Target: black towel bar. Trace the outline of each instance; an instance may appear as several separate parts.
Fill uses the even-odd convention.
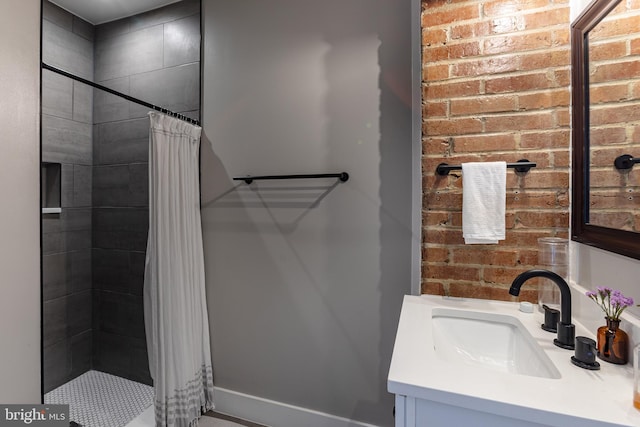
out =
[[[346,182],[349,178],[349,174],[346,172],[342,172],[340,173],[318,174],[305,174],[283,175],[252,176],[240,177],[234,177],[233,180],[241,180],[246,182],[244,183],[251,184],[255,180],[272,180],[295,179],[305,179],[328,178],[339,178],[341,182]]]
[[[515,169],[517,172],[521,172],[526,173],[532,168],[537,166],[537,164],[526,159],[522,159],[517,161],[517,163],[507,163],[506,167]],[[448,175],[451,170],[461,170],[463,165],[449,165],[446,163],[440,163],[436,168],[436,174],[442,176]]]

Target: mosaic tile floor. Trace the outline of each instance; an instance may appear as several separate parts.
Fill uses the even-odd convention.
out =
[[[70,419],[77,422],[84,427],[124,427],[152,404],[154,394],[153,387],[97,371],[90,371],[44,395],[46,404],[70,404]]]

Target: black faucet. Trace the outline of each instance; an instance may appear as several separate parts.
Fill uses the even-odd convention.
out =
[[[569,287],[565,280],[557,274],[547,270],[537,269],[533,269],[520,274],[516,277],[511,286],[509,292],[511,295],[518,296],[522,285],[529,279],[535,277],[543,277],[551,280],[559,287],[561,296],[561,319],[557,326],[557,339],[554,339],[554,344],[559,347],[567,349],[574,349],[575,345],[575,327],[571,322],[571,292]]]

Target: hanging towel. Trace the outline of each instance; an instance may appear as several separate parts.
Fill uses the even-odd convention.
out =
[[[506,162],[500,161],[498,162],[471,162],[462,164],[463,188],[463,203],[462,212],[463,234],[466,244],[497,244],[499,240],[505,240],[506,173]]]

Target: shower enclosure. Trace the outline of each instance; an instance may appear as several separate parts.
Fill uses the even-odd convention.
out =
[[[48,70],[42,70],[42,181],[43,333],[43,392],[46,398],[68,399],[71,394],[60,395],[60,387],[86,380],[83,386],[104,379],[111,385],[97,385],[107,389],[131,382],[134,398],[126,398],[144,407],[152,403],[145,398],[152,383],[149,373],[144,327],[142,293],[148,222],[148,108]],[[43,1],[42,51],[43,63],[133,97],[197,119],[199,115],[200,91],[200,0],[186,0],[120,20],[94,25],[48,1]],[[124,425],[131,416],[125,415],[118,422]]]

